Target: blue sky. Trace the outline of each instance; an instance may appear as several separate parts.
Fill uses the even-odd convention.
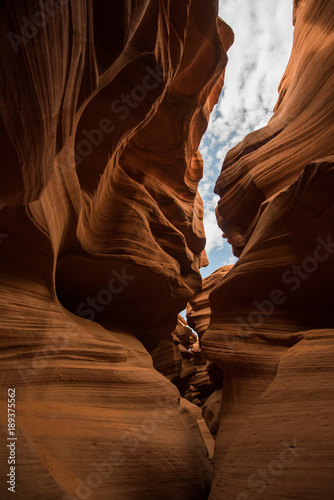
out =
[[[236,259],[232,256],[230,245],[222,238],[222,234],[217,225],[214,213],[218,198],[213,192],[214,186],[227,151],[236,145],[249,133],[266,125],[272,114],[278,95],[277,89],[291,53],[293,31],[292,20],[293,0],[224,0],[220,2],[219,15],[233,28],[235,35],[235,42],[228,53],[229,60],[226,71],[225,86],[219,101],[212,114],[207,131],[201,142],[200,148],[204,161],[204,176],[199,188],[204,204],[205,213],[204,222],[207,239],[207,252],[210,266],[201,270],[204,278],[222,265],[234,263]]]

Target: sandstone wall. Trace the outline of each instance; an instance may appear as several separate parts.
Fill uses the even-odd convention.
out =
[[[313,0],[295,2],[294,9],[295,34],[291,57],[280,86],[280,92],[274,115],[266,127],[249,135],[227,155],[215,189],[221,198],[217,210],[218,222],[240,259],[210,294],[210,323],[202,339],[202,353],[211,361],[218,364],[225,372],[220,422],[216,445],[214,472],[210,500],[225,498],[242,500],[259,498],[330,499],[334,497],[333,474],[334,409],[333,400],[333,345],[334,201],[334,95],[333,89],[334,5],[328,1]]]
[[[223,84],[226,52],[234,37],[231,29],[217,18],[217,4],[214,0],[94,2],[90,0],[48,1],[48,8],[34,1],[1,2],[0,23],[4,36],[1,57],[1,159],[0,163],[1,293],[1,470],[7,470],[7,389],[16,389],[16,499],[97,499],[207,499],[211,473],[207,451],[194,414],[181,402],[178,390],[153,368],[150,352],[174,331],[178,313],[201,285],[199,267],[206,263],[202,204],[197,188],[204,166],[197,148]],[[1,498],[12,498],[6,484],[1,482]]]

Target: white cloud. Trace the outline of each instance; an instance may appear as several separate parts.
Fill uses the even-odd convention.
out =
[[[200,191],[203,198],[205,210],[205,226],[207,237],[207,252],[210,260],[210,252],[216,249],[221,249],[224,255],[222,260],[227,264],[231,256],[227,250],[228,244],[222,241],[221,232],[216,223],[214,212],[218,197],[213,195],[213,189],[227,151],[236,145],[250,132],[267,124],[278,96],[277,89],[291,53],[293,31],[292,22],[292,0],[241,0],[219,0],[219,15],[231,26],[235,33],[235,42],[228,54],[229,60],[226,72],[225,86],[218,104],[212,113],[208,129],[202,141],[200,149],[204,160],[204,178],[200,185]]]
[[[219,227],[218,227],[215,215],[214,207],[208,207],[204,217],[204,222],[207,242],[206,245],[206,252],[209,254],[212,250],[217,248],[222,249],[223,247],[224,241],[222,237],[222,233]]]
[[[237,261],[238,259],[236,257],[232,256],[230,257],[229,258],[227,264],[230,265],[234,265]]]

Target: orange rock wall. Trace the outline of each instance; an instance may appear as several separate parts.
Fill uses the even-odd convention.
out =
[[[280,93],[273,118],[266,127],[249,135],[227,155],[215,189],[221,197],[217,210],[219,223],[240,259],[210,294],[210,323],[202,339],[202,352],[209,360],[218,364],[224,370],[224,382],[219,430],[216,443],[214,470],[210,500],[225,498],[243,500],[257,498],[332,499],[334,495],[333,477],[334,407],[332,399],[334,380],[333,372],[334,354],[333,274],[334,270],[334,93],[333,65],[334,35],[334,4],[328,1],[313,0],[295,2],[294,14],[295,32],[291,57],[280,86]]]
[[[206,263],[202,204],[197,188],[204,166],[197,149],[211,111],[222,89],[227,50],[234,37],[230,28],[217,18],[217,1],[170,1],[98,2],[79,0],[47,2],[48,8],[35,1],[1,2],[0,20],[4,41],[1,57],[1,153],[0,172],[1,348],[1,470],[7,469],[7,389],[16,389],[17,474],[15,495],[18,500],[80,498],[130,500],[165,498],[205,500],[209,492],[211,469],[196,415],[181,403],[177,389],[154,369],[148,352],[173,333],[178,313],[201,285],[199,267]],[[13,495],[1,481],[1,499]]]

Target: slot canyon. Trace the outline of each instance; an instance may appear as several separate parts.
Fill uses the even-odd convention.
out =
[[[217,223],[238,261],[219,268],[202,280],[200,269],[208,265],[203,202],[198,189],[206,165],[198,148],[223,89],[229,49],[234,45],[234,29],[218,16],[218,0],[2,0],[0,4],[1,50],[0,287],[1,314],[0,499],[24,500],[330,500],[334,499],[334,101],[334,2],[330,0],[292,0],[294,34],[290,58],[279,85],[277,102],[268,124],[248,134],[227,153],[215,185]]]

